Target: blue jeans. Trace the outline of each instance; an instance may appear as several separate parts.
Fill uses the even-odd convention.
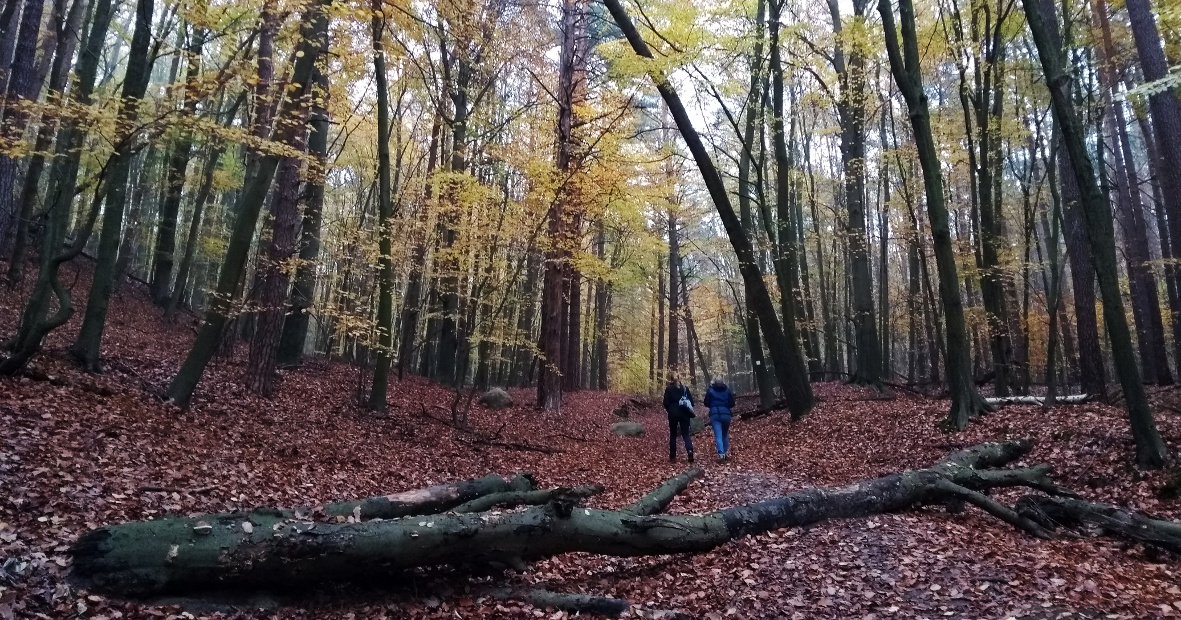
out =
[[[691,425],[691,418],[680,416],[674,417],[670,416],[668,419],[670,435],[669,444],[669,451],[670,459],[675,459],[677,448],[677,440],[678,434],[683,440],[687,453],[692,455],[694,451],[692,442]]]
[[[727,454],[729,450],[729,428],[731,420],[731,416],[725,416],[711,415],[710,420],[719,456]]]

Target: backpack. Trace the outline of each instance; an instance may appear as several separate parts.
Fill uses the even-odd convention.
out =
[[[684,391],[678,403],[679,406],[685,410],[689,417],[696,417],[691,399],[690,398],[687,388],[683,388]]]

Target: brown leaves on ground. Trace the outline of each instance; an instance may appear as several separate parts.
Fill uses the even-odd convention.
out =
[[[215,602],[169,601],[183,606],[114,601],[67,586],[67,548],[80,533],[101,524],[160,516],[276,506],[302,506],[400,491],[490,473],[534,472],[543,486],[603,483],[607,491],[591,500],[593,506],[621,507],[686,466],[668,463],[665,414],[656,406],[634,411],[649,433],[640,440],[611,436],[612,410],[626,396],[591,392],[568,395],[560,417],[545,416],[532,407],[532,389],[512,390],[517,406],[497,413],[474,403],[466,432],[444,424],[453,393],[417,377],[392,385],[389,417],[371,418],[354,405],[357,370],[342,362],[314,362],[285,374],[278,398],[267,401],[243,389],[241,359],[222,360],[209,369],[190,412],[164,406],[154,394],[168,382],[192,338],[191,315],[165,326],[136,284],[115,300],[105,347],[106,375],[85,375],[68,365],[63,351],[74,329],[56,332],[35,364],[38,378],[0,379],[0,619],[35,617],[145,618],[191,614],[223,617],[378,618],[563,618],[565,613],[487,597],[488,586],[508,584],[621,597],[649,609],[677,609],[699,618],[971,618],[1146,617],[1181,616],[1180,567],[1174,559],[1108,539],[1034,540],[971,508],[957,515],[936,508],[746,537],[702,555],[618,558],[573,554],[540,562],[522,574],[442,568],[413,571],[381,590],[332,585],[311,593],[234,594]],[[1176,519],[1181,517],[1181,502],[1156,497],[1169,474],[1137,472],[1131,465],[1132,446],[1122,411],[1099,404],[1061,407],[1045,414],[1036,407],[1007,407],[954,436],[936,430],[947,403],[900,394],[896,400],[867,400],[860,389],[820,383],[816,411],[795,425],[776,415],[732,426],[733,460],[717,464],[709,431],[696,436],[698,460],[708,473],[673,502],[669,512],[700,512],[765,499],[810,486],[837,485],[935,462],[950,450],[986,440],[1030,436],[1038,443],[1024,463],[1051,463],[1062,483],[1087,497]],[[1174,455],[1181,449],[1181,421],[1171,407],[1160,407],[1157,419]],[[488,439],[561,449],[555,454],[516,450],[477,441]],[[11,331],[17,308],[10,294],[0,304],[0,329]]]

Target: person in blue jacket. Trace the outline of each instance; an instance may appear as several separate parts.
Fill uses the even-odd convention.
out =
[[[693,397],[689,389],[682,384],[677,374],[673,372],[668,374],[668,381],[663,397],[663,405],[668,415],[669,433],[669,456],[670,462],[675,462],[676,456],[678,435],[683,439],[685,446],[689,463],[694,463],[694,450],[692,442],[691,425],[691,418],[695,417]],[[687,407],[682,404],[682,399],[686,399],[688,403]]]
[[[703,403],[709,410],[709,417],[714,434],[719,460],[725,460],[729,458],[729,428],[732,418],[732,412],[735,402],[735,396],[725,383],[721,376],[715,376],[703,399]]]

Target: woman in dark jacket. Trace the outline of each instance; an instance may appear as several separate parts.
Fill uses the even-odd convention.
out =
[[[709,408],[709,415],[720,460],[725,460],[729,458],[729,428],[732,417],[732,411],[735,401],[735,397],[733,393],[727,386],[721,376],[715,376],[703,399],[705,406]]]
[[[670,373],[663,398],[663,405],[668,415],[668,421],[670,434],[669,447],[670,462],[676,461],[677,438],[679,434],[685,445],[689,463],[694,463],[694,452],[691,434],[691,419],[694,415],[692,408],[694,404],[692,394],[680,381],[676,373]],[[687,409],[681,403],[681,398],[686,398],[690,405]]]

